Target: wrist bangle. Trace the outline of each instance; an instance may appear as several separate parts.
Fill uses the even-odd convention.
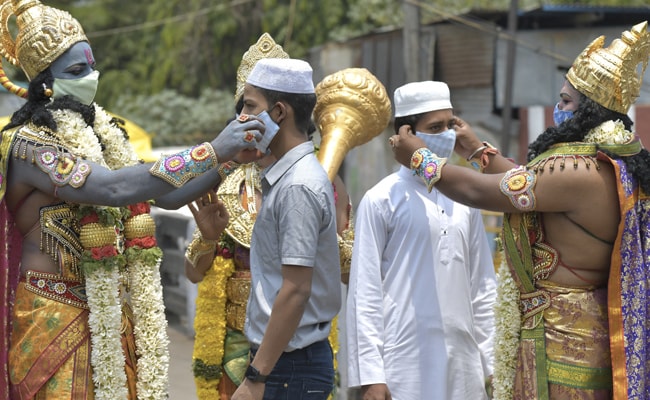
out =
[[[489,155],[494,155],[499,154],[498,149],[489,143],[484,140],[483,146],[475,151],[471,158],[468,158],[472,167],[482,173],[488,166],[490,162]],[[480,151],[480,156],[478,161],[470,161],[479,153]]]
[[[431,191],[435,183],[436,183],[440,180],[442,168],[446,163],[447,159],[445,158],[441,158],[436,155],[427,148],[420,148],[414,152],[411,158],[410,166],[414,173],[422,178],[429,192]]]
[[[185,257],[189,260],[193,267],[195,268],[199,259],[206,254],[210,254],[214,255],[217,249],[217,240],[207,240],[202,237],[199,229],[196,229],[194,233],[193,238],[187,248],[185,253]]]
[[[191,179],[218,165],[217,157],[211,144],[206,142],[172,155],[164,155],[160,157],[150,169],[151,174],[160,178],[177,188],[181,186]]]
[[[465,159],[468,161],[470,161],[481,152],[487,148],[488,146],[484,144],[476,149],[470,156]]]

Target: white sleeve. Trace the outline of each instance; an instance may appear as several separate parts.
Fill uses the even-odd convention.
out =
[[[355,227],[355,236],[351,266],[346,314],[346,322],[348,353],[348,387],[356,387],[376,383],[386,383],[383,360],[384,332],[383,299],[381,264],[382,257],[388,235],[385,221],[379,210],[366,194],[358,206]]]
[[[480,348],[485,378],[493,374],[494,340],[495,329],[494,316],[494,309],[496,297],[496,275],[492,256],[482,218],[479,210],[473,209],[471,213],[471,223],[470,252],[472,256],[470,261],[472,304],[474,319],[474,333]]]

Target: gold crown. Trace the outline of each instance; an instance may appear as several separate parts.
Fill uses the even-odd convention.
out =
[[[259,60],[267,58],[282,58],[287,59],[291,57],[283,50],[282,46],[277,44],[269,33],[263,33],[256,43],[249,47],[248,51],[245,52],[237,71],[237,83],[235,95],[235,101],[238,101],[243,94],[244,86],[249,75],[255,65]]]
[[[648,23],[645,21],[634,26],[628,31],[623,32],[620,39],[615,39],[608,48],[603,48],[605,37],[600,36],[584,49],[574,62],[567,75],[568,81],[579,91],[605,108],[621,113],[626,114],[639,95],[643,76],[647,66],[650,53],[650,35],[647,30]]]
[[[30,80],[44,70],[75,43],[88,40],[80,23],[67,12],[41,4],[39,0],[5,0],[0,7],[0,54],[12,64],[21,68]],[[16,17],[18,32],[14,41],[8,27],[9,19],[13,13]]]

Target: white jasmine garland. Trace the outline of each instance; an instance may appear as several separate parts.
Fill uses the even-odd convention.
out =
[[[597,127],[590,130],[583,140],[584,142],[610,145],[617,144],[623,144],[630,143],[634,138],[634,133],[627,130],[621,120],[614,121],[610,120],[603,123]]]
[[[168,372],[169,362],[167,329],[159,270],[160,258],[150,266],[142,262],[127,260],[127,269],[132,280],[130,284],[134,312],[136,351],[139,356],[136,387],[138,399],[163,399],[168,397]],[[121,340],[121,306],[119,272],[101,270],[85,276],[89,309],[89,327],[91,332],[93,379],[96,386],[95,395],[97,399],[123,399],[129,395],[126,385],[125,362]],[[138,157],[121,129],[111,123],[112,117],[95,103],[95,121],[92,128],[87,125],[79,113],[69,110],[57,110],[51,111],[57,126],[57,139],[72,153],[113,170],[138,163]],[[100,210],[106,207],[95,207]]]
[[[125,369],[125,357],[122,348],[121,336],[119,331],[122,316],[119,298],[119,272],[115,269],[108,271],[98,267],[90,276],[86,276],[86,292],[90,309],[89,324],[91,335],[91,361],[101,360],[101,364],[93,362],[93,381],[95,385],[95,399],[100,400],[128,399],[127,379]]]
[[[504,259],[497,272],[498,283],[497,290],[497,297],[494,310],[495,316],[495,364],[493,380],[493,398],[497,400],[511,400],[516,370],[517,353],[521,328],[521,314],[519,306],[520,293]]]
[[[168,349],[169,341],[166,331],[167,322],[165,317],[159,264],[151,266],[137,262],[129,266],[129,279],[132,287],[131,294],[132,306],[134,313],[135,324],[134,329],[136,340],[136,353],[139,357],[137,362],[138,370],[138,378],[137,387],[138,399],[149,399],[153,400],[166,398],[168,391],[168,382],[169,354]],[[141,286],[143,290],[133,290]]]

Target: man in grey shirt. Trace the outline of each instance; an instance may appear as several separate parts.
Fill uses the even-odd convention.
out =
[[[257,147],[264,154],[268,149],[278,160],[262,172],[263,200],[253,230],[251,244],[251,292],[248,303],[245,333],[251,344],[251,362],[244,381],[233,396],[233,400],[250,399],[299,398],[307,392],[314,399],[326,399],[333,388],[334,379],[333,358],[328,338],[332,320],[340,310],[340,272],[333,187],[322,167],[314,155],[314,147],[307,134],[312,112],[316,102],[311,67],[305,61],[290,59],[263,59],[258,62],[249,75],[244,91],[244,106],[240,119],[246,119],[248,115],[257,115],[266,125],[264,137]]]

